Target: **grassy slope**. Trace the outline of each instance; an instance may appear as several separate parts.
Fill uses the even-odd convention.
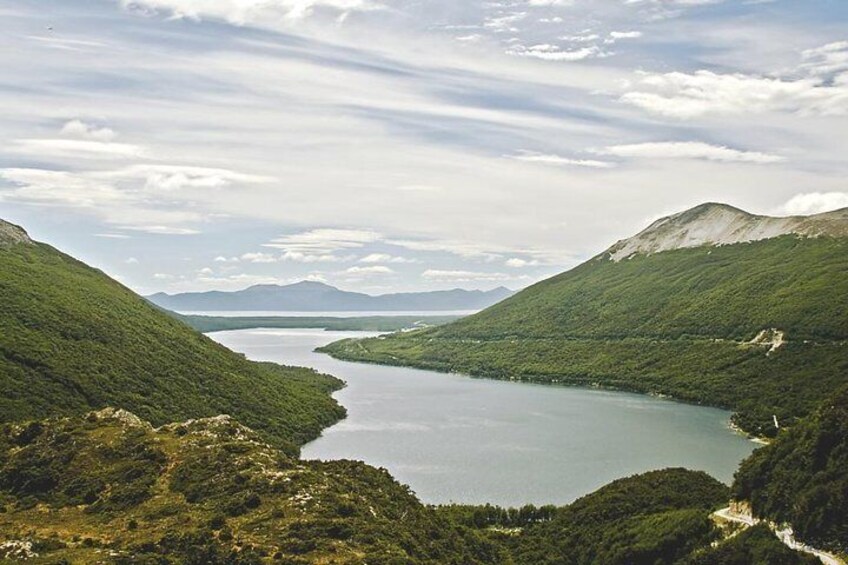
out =
[[[827,401],[812,415],[790,430],[782,432],[772,444],[759,450],[744,462],[737,473],[733,494],[740,500],[749,500],[756,515],[766,517],[779,523],[790,522],[798,537],[814,546],[848,554],[848,447],[848,387]]]
[[[231,418],[216,418],[154,428],[131,415],[109,409],[84,416],[0,427],[0,561],[25,542],[39,556],[26,560],[34,565],[64,563],[251,565],[260,563],[382,565],[550,565],[671,565],[704,551],[723,533],[708,519],[709,513],[728,499],[728,488],[703,473],[671,468],[619,480],[565,507],[504,512],[492,507],[426,507],[407,488],[395,482],[386,471],[353,462],[303,462],[283,455]],[[759,540],[753,548],[746,542],[735,544],[734,555],[779,544],[774,538]],[[803,562],[798,558],[779,562],[791,565]]]
[[[216,419],[166,426],[157,430],[119,414],[103,414],[0,429],[0,562],[4,556],[3,541],[30,541],[39,557],[26,563],[116,563],[224,565],[266,563],[343,563],[387,565],[503,563],[501,549],[469,529],[456,528],[417,500],[407,488],[395,482],[386,471],[347,461],[325,463],[297,461],[260,442],[259,436],[231,420]]]
[[[229,413],[291,452],[345,414],[328,394],[342,385],[339,380],[309,370],[250,362],[165,314],[107,276],[44,244],[18,244],[0,247],[0,383],[0,422],[67,414],[77,414],[109,405],[128,409],[158,425],[177,420]]]
[[[771,421],[774,413],[786,424],[807,413],[848,380],[848,239],[784,237],[760,242],[720,247],[677,250],[649,256],[635,256],[618,264],[598,257],[572,270],[535,285],[482,312],[448,325],[382,339],[337,342],[323,350],[343,359],[417,366],[497,378],[517,378],[545,382],[603,386],[673,395],[678,398],[732,408],[739,412],[738,422],[749,431],[770,436],[776,431]],[[765,347],[743,345],[768,327],[785,331],[789,344],[767,357]]]

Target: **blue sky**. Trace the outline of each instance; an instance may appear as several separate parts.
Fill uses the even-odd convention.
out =
[[[312,279],[367,292],[526,285],[579,263],[662,215],[708,201],[721,201],[766,214],[811,213],[848,206],[848,2],[833,0],[509,0],[505,1],[321,0],[0,0],[3,33],[0,37],[0,216],[25,226],[34,235],[108,272],[139,292],[243,288],[251,284]]]

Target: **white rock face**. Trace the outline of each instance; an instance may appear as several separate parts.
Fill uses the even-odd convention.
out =
[[[33,243],[24,229],[16,225],[0,219],[0,246],[5,246],[23,243]]]
[[[774,217],[753,215],[728,205],[711,203],[701,205],[690,210],[660,219],[632,238],[620,241],[607,250],[610,259],[617,262],[636,254],[651,254],[669,250],[710,245],[715,246],[757,241],[790,234],[806,237],[815,237],[827,235],[837,237],[848,237],[848,209],[810,216]]]

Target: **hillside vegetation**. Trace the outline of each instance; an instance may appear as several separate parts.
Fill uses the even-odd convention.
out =
[[[83,416],[0,426],[0,559],[36,564],[77,563],[184,565],[326,564],[375,565],[578,565],[674,565],[710,550],[710,544],[727,535],[709,519],[710,512],[727,501],[728,488],[704,473],[672,469],[621,479],[567,506],[508,510],[487,506],[426,507],[385,471],[354,462],[304,462],[285,455],[228,416],[165,425],[157,429],[129,412],[109,408]],[[771,536],[749,542],[745,537],[734,543],[731,555],[783,555],[783,561],[745,560],[736,563],[764,565],[808,563]]]
[[[82,413],[107,406],[123,407],[156,424],[228,413],[293,454],[298,446],[317,436],[321,430],[345,415],[329,394],[343,384],[339,380],[307,369],[282,367],[274,364],[250,362],[157,309],[106,275],[44,244],[31,242],[20,228],[5,224],[4,238],[0,239],[0,366],[0,422]]]
[[[598,386],[669,395],[684,400],[730,408],[738,412],[736,420],[745,430],[762,435],[775,435],[774,414],[786,425],[805,415],[848,381],[848,238],[800,238],[790,235],[766,240],[724,246],[677,249],[649,255],[637,254],[615,263],[604,254],[565,273],[539,283],[482,312],[444,326],[382,338],[340,341],[322,349],[341,359],[405,365],[491,377],[551,383]]]
[[[219,316],[185,315],[167,312],[171,315],[191,326],[198,331],[206,333],[221,331],[260,328],[311,328],[332,331],[365,331],[388,332],[441,325],[457,320],[460,316],[390,316],[340,317],[322,317],[252,316]]]
[[[791,523],[798,538],[813,546],[848,555],[848,387],[828,400],[812,415],[791,429],[781,433],[772,444],[757,451],[741,465],[736,477],[733,494],[737,499],[750,501],[755,514],[779,523]]]
[[[356,462],[301,462],[262,442],[260,436],[230,418],[220,417],[168,425],[156,430],[130,413],[107,409],[85,416],[3,427],[0,441],[0,558],[27,557],[26,563],[75,563],[225,565],[336,563],[463,565],[506,562],[499,547],[466,528],[454,528],[385,472]]]

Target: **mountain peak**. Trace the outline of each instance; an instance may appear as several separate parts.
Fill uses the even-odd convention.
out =
[[[33,242],[25,230],[19,226],[0,219],[0,246],[9,246],[22,243],[31,244]]]
[[[773,217],[753,214],[726,204],[710,202],[702,204],[688,210],[659,219],[644,230],[631,238],[620,241],[607,250],[610,259],[616,262],[636,254],[651,254],[669,250],[710,245],[714,246],[756,241],[792,234],[804,237],[832,236],[839,237],[848,237],[848,209],[808,216]]]

